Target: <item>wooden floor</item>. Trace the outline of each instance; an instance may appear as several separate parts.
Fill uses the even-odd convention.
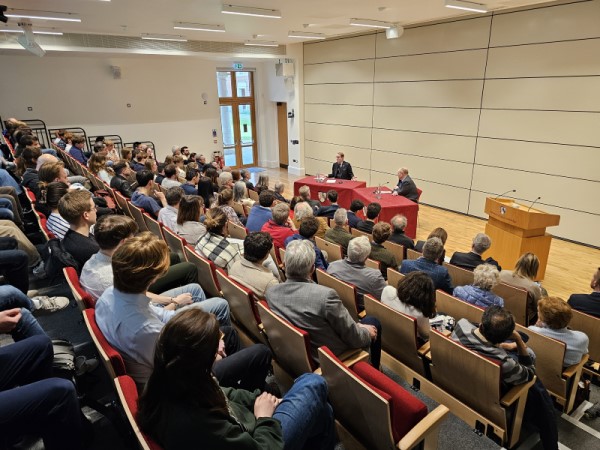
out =
[[[572,243],[555,238],[552,243],[546,273],[546,278],[542,283],[550,295],[558,296],[566,300],[573,293],[591,293],[590,282],[593,274],[600,265],[600,250]],[[456,251],[466,251],[470,250],[472,238],[479,232],[484,232],[486,221],[480,219],[421,204],[420,205],[417,233],[417,239],[425,239],[430,231],[439,226],[445,228],[449,236],[445,246],[447,255],[451,255]],[[289,174],[286,169],[266,169],[270,179],[270,187],[276,181],[282,181],[286,186],[284,195],[288,198],[292,196],[294,181],[300,177]],[[253,178],[254,182],[258,177],[255,172]]]

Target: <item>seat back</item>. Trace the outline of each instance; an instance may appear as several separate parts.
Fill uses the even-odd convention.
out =
[[[419,257],[423,255],[419,252],[413,249],[406,249],[407,256],[406,259],[415,260],[419,258]]]
[[[162,448],[154,441],[143,433],[141,431],[136,421],[136,419],[138,408],[138,393],[136,385],[133,379],[127,375],[123,375],[114,379],[116,390],[129,423],[133,430],[139,445],[142,450],[162,450]]]
[[[259,200],[259,195],[256,191],[252,189],[248,189],[248,197],[256,202],[260,201]]]
[[[216,277],[216,267],[213,262],[196,252],[193,247],[186,245],[184,248],[185,255],[188,261],[192,263],[197,267],[198,273],[198,281],[205,293],[207,297],[219,297],[222,295],[221,290]]]
[[[136,222],[140,231],[141,232],[145,231],[149,231],[144,218],[144,210],[134,205],[133,203],[129,202],[129,209],[131,216]]]
[[[95,308],[95,302],[89,293],[84,290],[80,283],[78,275],[74,267],[64,267],[63,272],[64,276],[79,307],[82,311],[88,308]]]
[[[184,250],[187,244],[184,238],[180,236],[168,227],[163,225],[162,227],[164,239],[168,246],[171,252],[176,253],[180,258],[183,263],[187,260],[186,254]]]
[[[365,309],[368,315],[376,317],[380,320],[382,327],[385,331],[382,335],[382,347],[384,351],[397,360],[422,376],[426,376],[425,364],[418,352],[419,346],[417,336],[417,323],[415,318],[400,312],[384,304],[377,300],[368,293],[364,298]]]
[[[246,237],[248,233],[247,234],[247,229],[244,227],[229,221],[228,224],[228,228],[230,236],[231,237],[237,239],[244,240]]]
[[[371,258],[367,258],[367,259],[365,262],[365,266],[378,270],[380,270],[380,262],[372,259]]]
[[[255,342],[263,343],[267,343],[266,339],[259,326],[261,324],[260,319],[252,291],[233,280],[221,269],[216,269],[216,275],[217,279],[223,293],[223,297],[227,299],[231,312],[235,321],[240,324]]]
[[[240,216],[246,216],[246,213],[242,204],[237,202],[233,202],[232,205],[232,207],[237,215]]]
[[[83,311],[83,316],[85,324],[105,367],[111,378],[127,374],[124,361],[120,353],[110,345],[97,325],[95,318],[95,311],[92,307]]]
[[[528,325],[527,302],[528,304],[528,291],[517,287],[502,283],[498,283],[493,289],[492,292],[504,299],[504,307],[512,313],[515,319],[516,323],[526,326]]]
[[[288,374],[295,378],[304,373],[309,373],[314,371],[316,367],[310,355],[310,339],[307,332],[296,327],[288,321],[271,311],[266,302],[260,301],[257,305],[261,321],[263,323],[269,344],[273,352],[275,358]]]
[[[572,318],[569,324],[569,328],[586,333],[589,339],[589,343],[588,347],[589,353],[589,358],[595,361],[600,361],[600,318],[589,315],[573,309],[572,312]]]
[[[416,188],[418,196],[417,195],[417,199],[416,202],[419,203],[420,201],[421,196],[423,191],[421,189],[417,188]]]
[[[318,248],[327,253],[328,257],[328,262],[330,263],[338,260],[343,259],[343,251],[341,245],[331,242],[325,240],[325,239],[315,236],[315,241]]]
[[[398,283],[399,281],[405,277],[405,275],[403,274],[391,267],[387,267],[387,281],[388,285],[392,286],[397,289]]]
[[[441,290],[436,290],[436,308],[438,312],[451,316],[457,321],[464,318],[473,323],[480,323],[484,309],[457,298]]]
[[[403,245],[399,244],[389,241],[385,241],[382,245],[393,254],[399,266],[401,264],[404,259],[405,250]]]
[[[447,268],[449,274],[452,280],[453,286],[460,286],[469,285],[473,284],[474,280],[474,276],[473,272],[451,264],[444,262],[443,266]]]
[[[351,230],[351,234],[355,237],[365,236],[370,240],[368,241],[372,241],[372,234],[359,230],[356,228],[352,228]]]
[[[148,231],[152,232],[155,236],[164,241],[164,236],[162,230],[162,225],[156,220],[151,216],[145,212],[143,214],[143,218],[147,227]]]
[[[317,281],[319,285],[325,286],[335,290],[353,319],[357,322],[359,319],[358,312],[357,292],[355,286],[338,279],[321,269],[316,270]]]
[[[123,213],[124,214],[129,216],[132,217],[132,215],[129,209],[129,204],[128,199],[125,198],[119,191],[115,190],[113,190],[116,202]]]

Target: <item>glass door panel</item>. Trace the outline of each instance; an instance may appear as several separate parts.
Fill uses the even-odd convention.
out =
[[[233,93],[232,85],[232,81],[231,72],[218,72],[217,75],[218,89],[218,93],[219,97],[232,97],[232,91]]]
[[[234,116],[233,118],[234,108],[230,105],[221,105],[220,110],[223,141],[223,146],[225,162],[226,166],[237,166],[236,145],[236,141],[234,125]]]
[[[237,97],[252,97],[252,89],[251,76],[250,72],[235,72],[236,84],[236,91]]]

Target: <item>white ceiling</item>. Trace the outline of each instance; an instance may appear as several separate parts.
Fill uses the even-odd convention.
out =
[[[82,23],[74,23],[33,20],[34,29],[54,27],[58,30],[67,33],[138,36],[143,33],[164,34],[180,34],[191,40],[229,42],[242,42],[253,39],[275,41],[282,45],[301,41],[287,37],[289,31],[300,31],[322,33],[330,37],[366,32],[366,28],[350,26],[348,21],[352,18],[370,19],[409,25],[468,15],[481,15],[447,8],[442,0],[230,0],[224,3],[281,10],[283,19],[273,19],[221,14],[221,1],[215,0],[51,0],[0,0],[0,4],[4,4],[10,8],[31,10],[76,13],[82,18]],[[225,24],[226,33],[173,30],[174,22],[188,22],[206,24]],[[491,11],[547,2],[549,0],[476,0],[487,5]],[[9,19],[7,26],[15,28],[17,19]]]

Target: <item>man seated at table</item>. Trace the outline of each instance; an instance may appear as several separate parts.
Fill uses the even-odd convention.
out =
[[[322,217],[333,218],[336,211],[338,210],[339,206],[337,203],[338,195],[337,191],[333,190],[329,190],[327,193],[327,197],[331,205],[326,206],[322,206],[317,210],[316,216]]]
[[[406,249],[414,249],[414,243],[412,239],[405,234],[405,229],[407,225],[407,219],[403,214],[398,214],[391,218],[390,223],[392,227],[392,233],[388,241],[404,246],[404,258],[406,258]]]
[[[479,233],[473,238],[471,251],[467,253],[461,252],[455,252],[451,258],[450,264],[472,271],[478,266],[482,264],[490,264],[496,267],[500,271],[502,270],[501,266],[493,258],[489,257],[485,260],[482,259],[481,255],[491,247],[491,240],[487,234]]]
[[[343,152],[338,152],[336,155],[336,162],[332,166],[332,172],[327,176],[330,178],[352,180],[354,177],[351,164],[345,161]]]
[[[593,292],[589,294],[574,294],[570,296],[568,303],[572,308],[581,312],[600,318],[600,266],[593,276],[590,286],[593,290]]]
[[[444,251],[444,246],[441,240],[435,236],[427,240],[423,247],[423,255],[415,260],[403,260],[400,271],[403,275],[416,271],[421,271],[429,275],[432,279],[436,289],[441,289],[451,295],[453,292],[452,282],[446,267],[438,264],[439,258]]]
[[[398,195],[403,196],[416,203],[418,199],[418,193],[417,188],[414,182],[408,173],[408,169],[403,167],[398,170],[397,175],[399,180],[397,184],[392,193],[394,195]]]
[[[359,222],[355,227],[359,230],[371,234],[375,225],[375,220],[378,216],[381,210],[381,205],[376,202],[371,202],[367,207],[366,215],[366,219]]]
[[[324,237],[327,241],[338,244],[342,247],[346,254],[348,246],[353,237],[344,227],[348,222],[348,217],[346,209],[340,207],[335,213],[333,219],[333,226],[326,231]]]

